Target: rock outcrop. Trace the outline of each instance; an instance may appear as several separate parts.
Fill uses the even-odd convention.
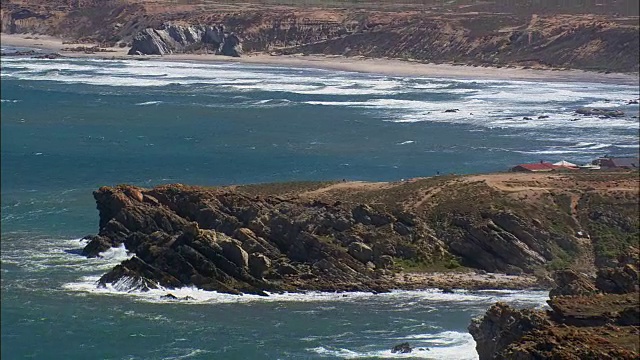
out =
[[[374,237],[377,229],[376,225],[357,225],[350,216],[351,210],[326,204],[295,203],[274,197],[258,199],[236,192],[203,190],[179,186],[170,186],[147,190],[129,186],[121,186],[114,188],[102,188],[94,194],[100,213],[100,234],[92,237],[82,253],[88,256],[95,256],[109,247],[122,244],[136,256],[122,263],[100,279],[101,284],[122,282],[125,278],[139,290],[160,286],[171,287],[194,285],[203,289],[231,293],[247,293],[264,294],[263,291],[287,291],[310,290],[341,291],[353,290],[383,291],[395,286],[392,282],[383,278],[386,270],[377,270],[372,261],[377,260],[386,267],[392,266],[392,260],[382,257],[388,253],[381,249],[375,254],[370,245],[354,240]],[[405,239],[397,239],[399,243],[408,244],[412,241],[408,233]],[[433,248],[443,245],[435,242]],[[430,257],[426,250],[419,251]]]
[[[132,46],[128,53],[130,55],[163,55],[175,53],[179,53],[192,52],[200,50],[210,51],[215,54],[237,57],[242,53],[240,40],[235,34],[231,33],[225,32],[223,26],[183,26],[172,24],[164,24],[157,29],[147,28],[133,36]]]
[[[348,290],[383,291],[394,288],[447,287],[477,288],[472,280],[491,276],[470,275],[456,283],[439,281],[435,278],[399,276],[394,272],[466,267],[484,272],[502,273],[504,279],[529,273],[527,280],[513,283],[532,284],[531,276],[569,258],[581,261],[590,240],[574,237],[576,221],[593,212],[588,201],[582,201],[575,217],[565,215],[563,194],[533,203],[510,197],[510,193],[471,176],[426,178],[408,182],[386,183],[311,183],[271,184],[221,188],[202,188],[174,184],[147,189],[131,186],[103,187],[94,193],[100,216],[99,233],[88,237],[89,242],[82,252],[87,256],[96,256],[113,246],[123,246],[136,256],[104,275],[100,284],[130,285],[139,288],[192,286],[231,293],[261,293],[265,291]],[[633,288],[637,273],[622,267],[614,272],[600,272],[598,285],[607,291],[626,291]],[[590,294],[598,291],[578,273],[565,272],[557,275],[558,294]],[[618,213],[618,220],[633,223],[637,218],[634,208],[617,205],[604,208],[609,198],[621,202],[603,189],[596,204],[600,209]],[[545,176],[546,185],[573,192],[594,183],[566,175]],[[618,186],[638,187],[637,181],[620,172],[612,173]],[[509,181],[522,177],[527,183],[540,175],[516,174]],[[624,239],[632,235],[635,228],[629,225]],[[490,175],[482,178],[495,182],[502,178]],[[592,239],[601,241],[601,237],[594,231]]]
[[[492,306],[483,317],[473,320],[468,329],[476,341],[480,360],[489,359],[600,359],[637,359],[640,354],[640,296],[637,277],[632,287],[631,279],[638,274],[638,264],[621,263],[616,269],[600,269],[596,285],[584,277],[572,271],[560,271],[555,277],[560,286],[551,291],[549,301],[550,311],[518,309],[499,303]],[[598,292],[595,285],[604,292]]]
[[[469,327],[470,332],[476,342],[476,348],[481,360],[499,358],[496,355],[502,352],[512,343],[520,340],[526,334],[533,330],[547,326],[549,322],[542,312],[533,310],[517,310],[506,304],[499,302],[492,306],[482,318],[474,319],[472,323]]]
[[[561,270],[554,273],[554,280],[557,286],[551,290],[549,296],[551,297],[571,295],[586,296],[592,295],[598,292],[597,288],[594,286],[593,281],[583,274],[580,274],[572,270]]]

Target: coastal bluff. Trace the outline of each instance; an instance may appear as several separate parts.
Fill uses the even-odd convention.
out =
[[[121,0],[42,1],[28,0],[4,0],[0,17],[1,32],[11,34],[52,35],[68,42],[127,48],[130,54],[162,55],[176,53],[212,53],[232,56],[256,54],[285,55],[321,55],[376,59],[394,59],[420,63],[447,64],[489,67],[517,67],[539,69],[574,69],[637,74],[640,43],[637,2],[629,1],[610,2],[606,6],[582,1],[556,1],[464,2],[421,1],[409,0],[398,2],[307,2],[275,1],[271,2],[249,1],[235,4],[231,2],[193,2]]]
[[[559,271],[555,275],[557,287],[550,291],[549,311],[525,309],[519,310],[502,303],[497,303],[491,307],[483,317],[473,320],[468,330],[475,339],[480,360],[493,359],[637,359],[640,353],[640,308],[638,248],[629,248],[628,253],[619,257],[617,266],[601,268],[594,277],[570,270]]]
[[[139,290],[193,286],[203,289],[236,294],[248,293],[266,295],[273,292],[322,291],[363,291],[380,292],[396,289],[439,287],[494,288],[510,286],[490,282],[453,284],[409,275],[443,273],[452,279],[465,273],[529,277],[547,281],[550,270],[568,267],[594,272],[597,264],[611,264],[630,243],[638,242],[638,191],[637,172],[570,173],[550,174],[499,174],[419,178],[394,182],[299,182],[221,187],[199,187],[176,184],[146,189],[128,185],[101,188],[94,193],[100,218],[98,234],[89,236],[83,255],[96,256],[112,247],[122,246],[135,255],[101,276],[100,285]],[[510,287],[526,287],[523,283],[513,282]]]

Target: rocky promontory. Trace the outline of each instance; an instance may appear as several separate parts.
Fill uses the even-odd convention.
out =
[[[450,286],[432,274],[448,274],[459,282],[458,287],[473,288],[510,287],[530,286],[550,282],[545,274],[563,265],[595,271],[594,258],[604,264],[620,254],[615,250],[638,234],[637,173],[618,172],[591,174],[506,174],[463,176],[443,176],[388,183],[342,182],[267,184],[213,188],[169,185],[148,189],[126,185],[103,187],[94,193],[100,217],[99,234],[87,237],[90,241],[83,251],[85,256],[97,256],[111,247],[124,245],[134,255],[100,278],[100,285],[117,284],[140,290],[158,287],[172,288],[186,286],[237,294],[311,290],[332,291],[387,291],[391,289],[439,287]],[[479,281],[460,281],[462,275]]]

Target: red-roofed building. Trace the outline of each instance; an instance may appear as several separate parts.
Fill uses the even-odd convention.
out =
[[[552,171],[562,167],[546,162],[538,162],[540,163],[521,164],[511,168],[511,171],[516,172],[541,172]]]

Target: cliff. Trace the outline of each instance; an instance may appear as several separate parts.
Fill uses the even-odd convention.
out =
[[[621,256],[617,267],[600,269],[595,280],[584,275],[570,270],[561,271],[556,274],[557,287],[550,292],[549,311],[535,310],[519,310],[502,303],[498,303],[491,307],[482,318],[475,319],[469,327],[470,332],[476,341],[480,360],[493,359],[637,359],[640,354],[640,308],[638,248],[630,248],[627,255]],[[635,253],[635,257],[627,256]]]
[[[85,256],[96,256],[110,247],[123,245],[137,256],[124,262],[102,277],[101,284],[125,282],[135,288],[196,286],[204,289],[235,293],[262,293],[266,291],[324,290],[329,291],[384,291],[395,288],[428,287],[427,283],[409,285],[397,272],[428,272],[457,269],[472,269],[515,275],[524,273],[542,276],[548,270],[568,266],[594,273],[594,256],[602,262],[610,262],[631,239],[638,236],[637,173],[506,174],[467,176],[445,176],[390,183],[337,182],[323,183],[292,183],[210,188],[170,185],[147,189],[131,186],[103,187],[94,193],[100,215],[99,232],[84,249]],[[593,214],[608,213],[595,219]]]
[[[269,5],[262,2],[247,2],[243,7],[223,2],[181,3],[177,4],[162,0],[153,2],[126,0],[49,1],[44,4],[31,0],[5,0],[2,9],[2,31],[12,33],[32,32],[60,36],[79,42],[95,42],[132,48],[129,54],[159,54],[208,51],[231,56],[261,52],[276,54],[317,54],[390,58],[432,63],[450,63],[480,66],[512,66],[578,69],[638,73],[639,43],[638,4],[628,1],[615,2],[609,6],[588,6],[581,2],[553,2],[553,6],[533,6],[524,2],[473,2],[458,6],[453,2],[408,1],[394,5],[378,6],[370,3],[340,7],[324,6],[291,6]]]

